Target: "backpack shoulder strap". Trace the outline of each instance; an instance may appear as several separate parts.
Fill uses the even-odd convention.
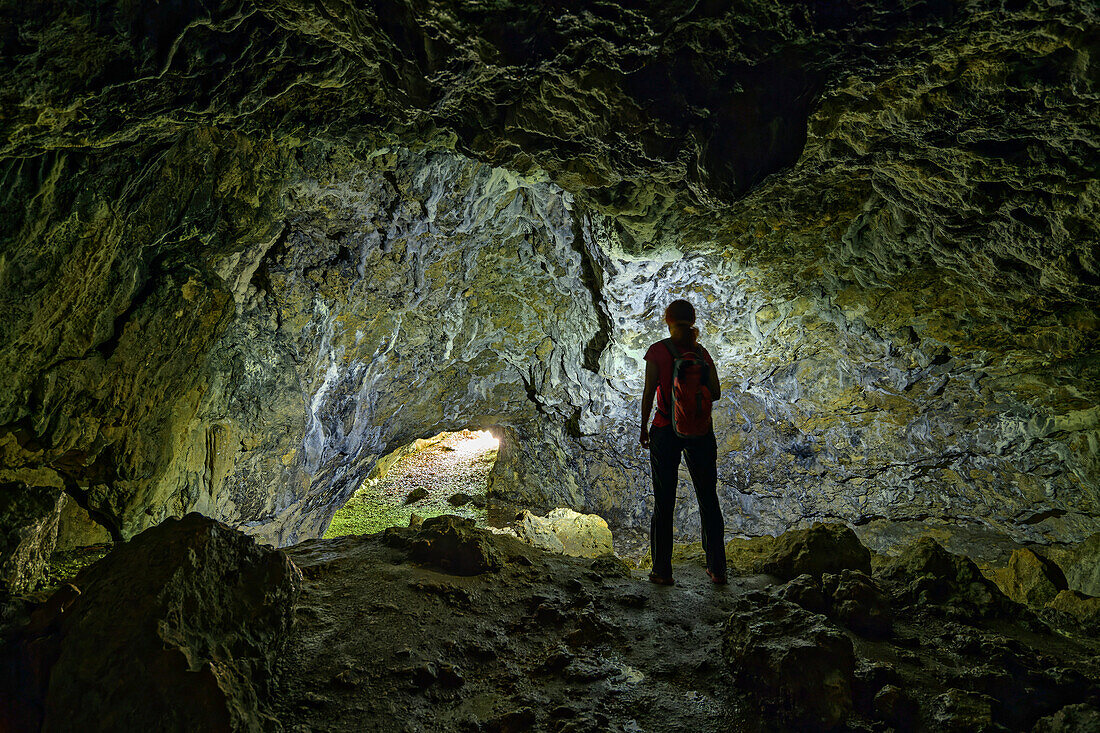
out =
[[[672,356],[674,360],[680,358],[681,353],[674,343],[672,339],[668,338],[663,340],[662,342],[665,346]]]

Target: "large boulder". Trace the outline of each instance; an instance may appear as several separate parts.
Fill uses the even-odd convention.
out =
[[[855,658],[852,643],[846,635],[828,622],[824,616],[811,613],[790,602],[759,592],[751,592],[736,599],[732,614],[724,625],[722,641],[723,653],[740,685],[761,695],[763,699],[776,706],[795,725],[812,729],[831,728],[843,722],[853,707],[852,687],[854,682]]]
[[[898,555],[889,559],[879,570],[878,579],[892,591],[894,598],[903,604],[926,604],[957,607],[962,613],[980,616],[998,615],[1011,612],[1016,608],[994,583],[986,579],[976,565],[967,557],[950,553],[931,537],[923,537],[903,548]]]
[[[267,708],[274,688],[273,670],[292,623],[292,607],[301,592],[301,574],[283,552],[258,545],[244,534],[196,513],[180,519],[171,519],[134,537],[60,589],[33,618],[20,643],[18,659],[9,669],[15,671],[22,707],[14,712],[26,721],[40,714],[42,731],[229,730],[262,731],[277,727]]]
[[[1032,733],[1100,733],[1100,709],[1089,704],[1073,704],[1065,707],[1056,713],[1039,720],[1032,729]]]
[[[579,557],[595,558],[612,552],[612,534],[606,521],[598,515],[580,513],[568,508],[555,508],[543,518],[526,511],[522,512],[517,531],[518,536],[527,543],[544,550]]]
[[[802,574],[808,574],[818,577],[825,573],[837,573],[845,569],[857,570],[867,574],[871,573],[871,554],[847,525],[835,523],[817,523],[808,529],[791,530],[778,537],[770,549],[753,567],[756,572],[769,574],[788,581]]]
[[[829,601],[829,615],[845,626],[865,636],[876,637],[888,636],[891,631],[893,616],[889,600],[869,576],[858,571],[844,569],[838,574],[826,574],[822,576],[821,586]]]
[[[1100,597],[1100,533],[1096,533],[1080,543],[1068,546],[1044,548],[1042,553],[1058,564],[1065,576],[1068,588],[1090,596]]]
[[[425,519],[408,545],[409,555],[414,561],[437,567],[444,571],[455,575],[468,576],[499,569],[504,565],[504,557],[494,543],[494,534],[476,528],[473,520],[450,515],[444,515]]]
[[[1063,590],[1047,603],[1047,607],[1066,614],[1076,620],[1081,626],[1094,632],[1100,632],[1100,598],[1088,596],[1073,590]]]
[[[1067,589],[1066,579],[1060,568],[1053,562],[1026,548],[1021,548],[1012,553],[1007,568],[996,572],[995,577],[998,586],[1008,597],[1017,602],[1032,607],[1041,607],[1053,600],[1060,591]]]
[[[536,548],[556,554],[564,554],[564,546],[553,530],[549,522],[544,518],[525,510],[520,515],[516,528],[516,533],[519,539]]]

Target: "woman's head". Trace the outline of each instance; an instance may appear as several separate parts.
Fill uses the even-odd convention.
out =
[[[694,307],[687,300],[679,299],[669,304],[665,311],[664,316],[665,321],[668,326],[672,340],[678,344],[691,345],[696,343],[699,333],[698,329],[694,327],[696,316]]]

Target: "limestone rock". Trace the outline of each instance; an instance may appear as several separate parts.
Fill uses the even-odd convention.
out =
[[[598,515],[580,513],[568,508],[560,507],[550,511],[546,518],[550,523],[555,534],[562,543],[566,555],[581,557],[598,557],[612,552],[612,534],[606,521]]]
[[[777,597],[797,605],[812,613],[827,614],[830,606],[829,601],[822,589],[820,579],[808,574],[802,574],[789,581],[776,591]]]
[[[794,724],[811,728],[828,728],[842,723],[852,709],[852,688],[854,677],[855,659],[851,641],[822,616],[810,613],[792,603],[757,592],[751,592],[739,598],[729,619],[723,629],[722,650],[739,684],[757,692],[789,716]]]
[[[756,572],[771,574],[787,581],[804,573],[820,577],[824,573],[837,573],[846,568],[870,574],[870,552],[860,542],[857,536],[845,525],[816,523],[809,529],[791,530],[778,537],[768,554],[755,563]]]
[[[1054,714],[1040,719],[1032,729],[1032,733],[1100,733],[1100,708],[1086,704],[1076,704],[1067,706]]]
[[[774,545],[776,538],[766,535],[746,538],[733,538],[726,545],[725,549],[728,567],[730,571],[745,574],[754,572],[756,563],[769,553]],[[701,564],[705,565],[705,557],[700,543],[699,548]]]
[[[953,733],[989,733],[1004,729],[995,724],[993,718],[993,700],[985,695],[975,694],[956,689],[950,689],[931,700],[930,711],[938,730]]]
[[[1100,532],[1078,543],[1068,546],[1044,549],[1042,553],[1058,564],[1065,576],[1068,588],[1092,596],[1100,596]]]
[[[102,525],[97,522],[71,497],[66,495],[59,518],[55,551],[69,550],[87,546],[108,543],[112,541],[112,537],[109,531]]]
[[[409,555],[414,561],[438,567],[446,572],[458,575],[474,575],[500,569],[504,563],[504,557],[493,541],[493,534],[476,528],[472,520],[450,515],[442,515],[424,520],[415,535],[409,542]]]
[[[1032,607],[1040,607],[1050,602],[1063,590],[1067,588],[1066,578],[1056,564],[1028,549],[1024,548],[1014,551],[1009,561],[1008,567],[996,574],[995,579],[1003,592],[1010,598],[1018,603]]]
[[[42,570],[54,549],[59,518],[65,497],[58,488],[47,486],[29,486],[21,482],[0,482],[0,592],[20,592],[32,588],[40,578]]]
[[[632,569],[628,563],[614,554],[604,554],[594,559],[589,566],[590,570],[601,577],[608,578],[628,578],[632,576]]]
[[[1052,599],[1048,602],[1047,607],[1065,613],[1077,620],[1080,625],[1095,632],[1100,632],[1100,598],[1085,595],[1073,590],[1062,590]]]
[[[891,630],[893,614],[888,598],[867,574],[855,570],[845,569],[838,574],[826,574],[822,576],[821,586],[829,600],[829,615],[844,625],[864,635],[875,637],[888,636]]]
[[[519,537],[533,546],[552,552],[562,553],[570,556],[595,558],[612,552],[612,534],[605,519],[597,515],[582,514],[567,508],[552,509],[544,519],[525,510],[522,514],[517,529]]]
[[[552,527],[547,520],[528,511],[524,510],[521,514],[516,530],[517,536],[523,541],[532,546],[545,551],[564,555],[564,545],[554,532]]]
[[[965,612],[980,616],[1012,613],[1012,604],[996,586],[986,578],[972,561],[965,557],[948,552],[932,538],[924,537],[904,547],[896,557],[889,558],[876,577],[890,587],[891,592],[898,601],[904,604],[929,604],[959,607]]]
[[[42,704],[44,731],[149,729],[204,730],[267,730],[276,724],[270,713],[274,666],[292,623],[292,607],[301,589],[301,575],[284,553],[257,545],[251,538],[200,515],[190,514],[181,519],[171,519],[115,547],[109,556],[80,574],[40,611],[23,645],[23,656],[38,675],[28,679],[28,699]]]

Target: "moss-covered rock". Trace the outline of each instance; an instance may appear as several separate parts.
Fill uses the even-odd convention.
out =
[[[755,572],[771,574],[786,581],[803,574],[819,577],[825,573],[838,573],[846,569],[870,573],[871,552],[862,545],[855,533],[845,525],[816,523],[809,529],[791,530],[778,537],[765,555],[754,563]]]

